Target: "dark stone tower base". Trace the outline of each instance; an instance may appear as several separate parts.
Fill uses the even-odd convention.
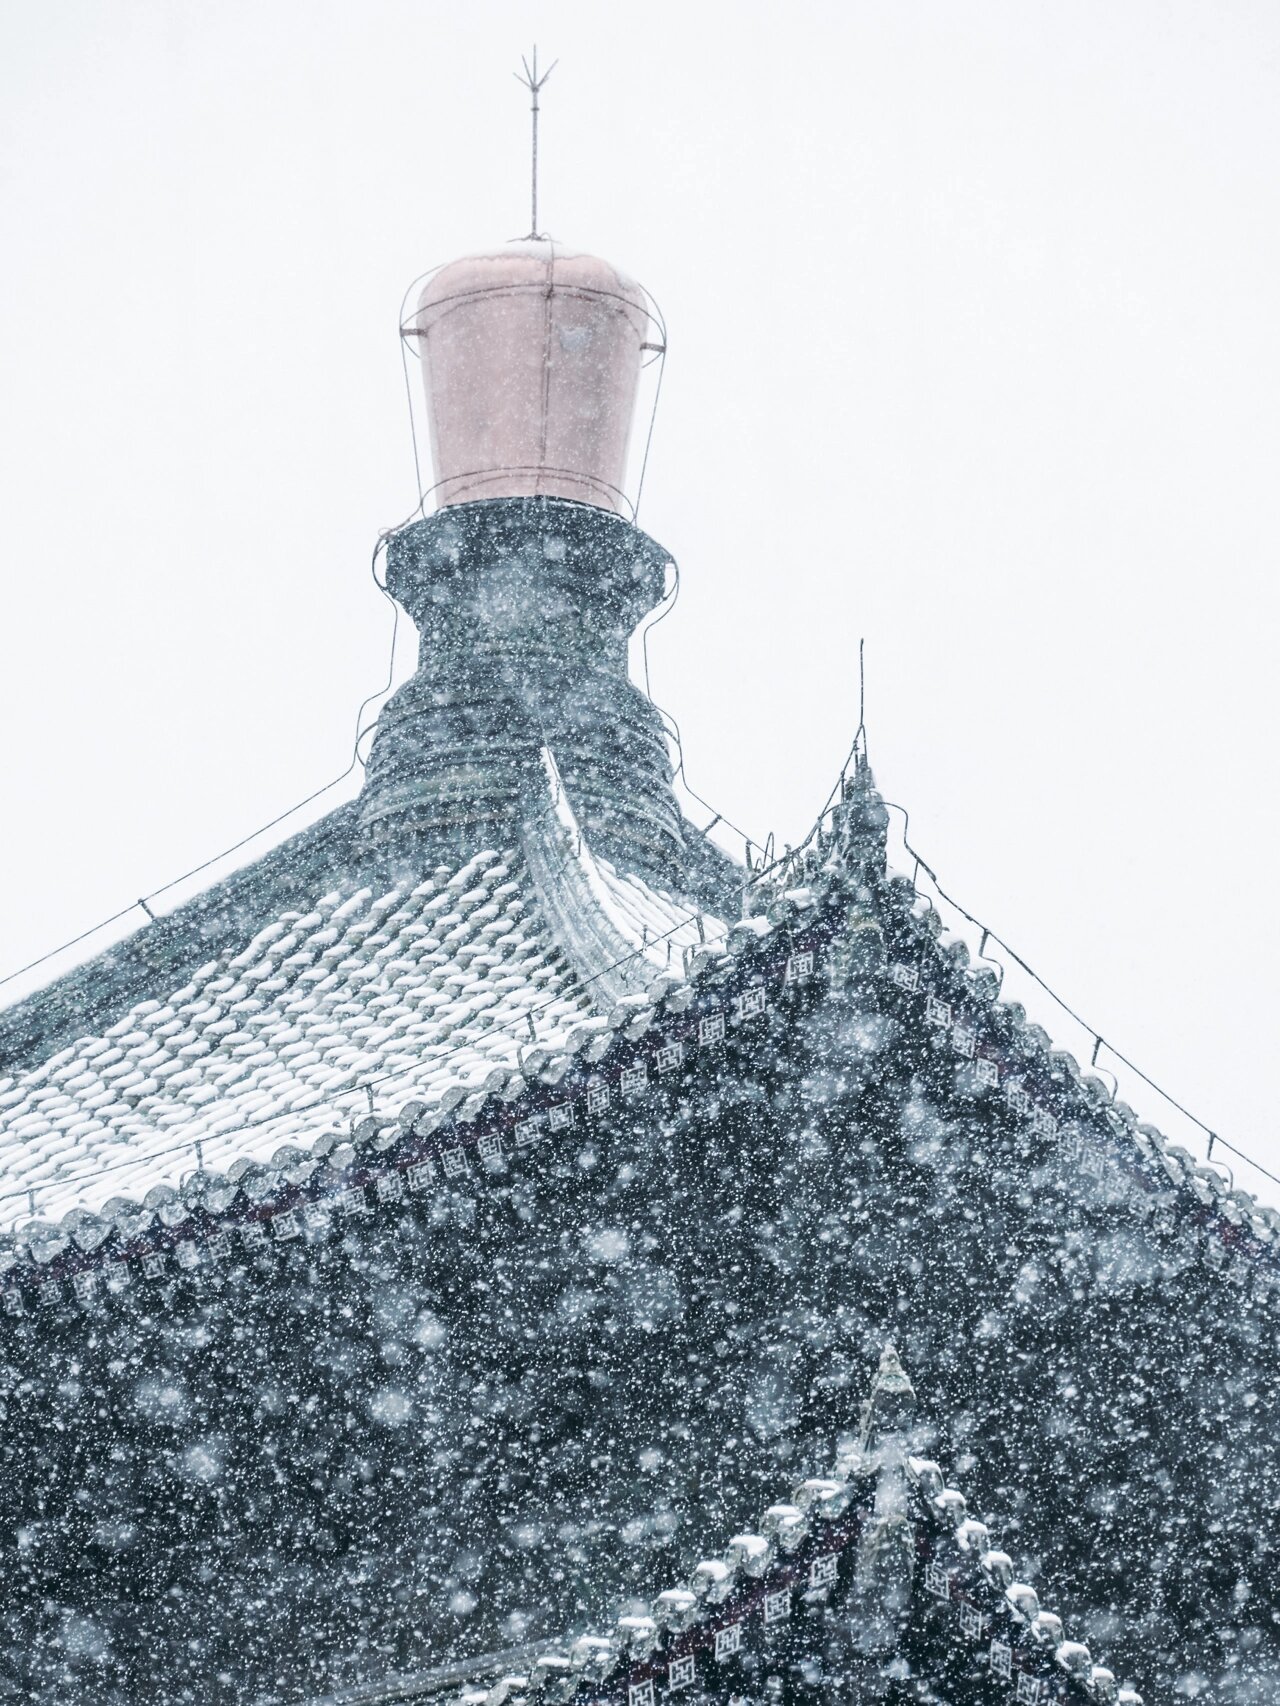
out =
[[[378,843],[436,843],[454,849],[500,842],[514,834],[543,745],[553,752],[573,808],[592,843],[618,862],[679,883],[685,862],[685,844],[663,729],[654,707],[627,679],[628,640],[638,622],[662,600],[668,554],[647,536],[615,514],[564,499],[531,497],[493,499],[448,507],[394,535],[388,549],[387,588],[413,618],[420,634],[420,668],[383,709],[372,748],[359,811],[367,831]]]

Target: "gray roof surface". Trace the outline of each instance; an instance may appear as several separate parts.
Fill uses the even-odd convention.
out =
[[[108,1026],[79,1036],[31,1068],[0,1079],[0,1227],[59,1221],[74,1211],[98,1215],[200,1168],[214,1172],[268,1159],[284,1145],[308,1145],[367,1116],[392,1116],[411,1101],[423,1112],[452,1105],[517,1071],[528,1049],[563,1050],[574,1032],[625,993],[680,965],[687,948],[725,935],[724,922],[599,857],[586,845],[547,754],[545,798],[527,813],[517,846],[493,849],[376,887],[349,881],[304,892],[240,943],[190,969],[179,984],[161,982]]]
[[[304,1033],[326,988],[346,1011],[329,1069],[357,1075],[263,1114],[272,1167],[237,1166],[260,1131],[245,1114],[225,1133],[226,1201],[156,1201],[150,1225],[109,1238],[71,1217],[61,1256],[4,1275],[4,1298],[26,1300],[12,1331],[49,1364],[47,1402],[78,1451],[83,1429],[130,1444],[119,1487],[84,1495],[129,1511],[138,1484],[167,1487],[183,1459],[138,1431],[131,1355],[190,1362],[191,1393],[216,1362],[199,1428],[244,1450],[226,1509],[248,1526],[274,1510],[282,1551],[245,1526],[187,1540],[160,1513],[147,1543],[155,1579],[220,1577],[218,1637],[270,1664],[265,1626],[227,1626],[261,1594],[299,1623],[297,1655],[335,1683],[378,1674],[370,1653],[338,1663],[349,1601],[415,1663],[433,1665],[583,1630],[651,1591],[656,1552],[718,1545],[792,1461],[811,1462],[870,1340],[904,1304],[911,1354],[979,1431],[985,1508],[1022,1523],[1028,1556],[1079,1534],[1069,1488],[1098,1486],[1115,1429],[1172,1517],[1203,1506],[1203,1480],[1222,1468],[1164,1432],[1129,1433],[1125,1377],[1135,1332],[1155,1368],[1164,1414],[1200,1416],[1178,1373],[1199,1357],[1206,1386],[1253,1354],[1229,1335],[1273,1330],[1278,1238],[1269,1217],[1197,1175],[1006,1003],[903,878],[885,878],[873,794],[843,800],[833,830],[755,891],[768,913],[724,927],[598,857],[578,828],[548,759],[515,845],[361,898],[341,930],[318,904],[208,976],[247,984],[273,1026],[296,995],[291,1023]],[[1124,1563],[1126,1601],[1146,1577],[1151,1549],[1103,1509],[1086,1579],[1052,1562],[1070,1609],[1105,1621],[1123,1597],[1104,1566]],[[1271,1505],[1275,1454],[1243,1412],[1229,1426],[1242,1525]],[[268,1424],[280,1456],[259,1461],[259,1351],[304,1396]],[[395,1437],[383,1383],[418,1358],[412,1433]],[[436,1054],[398,1063],[395,1004],[423,1012]],[[1123,1661],[1167,1639],[1174,1613],[1105,1638]],[[1059,1281],[1027,1287],[1015,1268],[1025,1244],[1061,1251]],[[335,1527],[347,1549],[287,1559],[300,1520]],[[265,1072],[326,1070],[275,1030]],[[130,1582],[122,1599],[144,1645],[164,1620]],[[1056,1429],[1059,1373],[1090,1426]],[[136,1159],[138,1188],[176,1164],[157,1150]],[[1185,1311],[1164,1292],[1210,1283]],[[372,1460],[368,1483],[349,1474],[355,1446]],[[79,1498],[79,1464],[66,1469],[61,1496]],[[181,1028],[164,1036],[165,1059],[181,1058]],[[393,1597],[409,1581],[417,1598],[409,1616]],[[80,1399],[61,1396],[70,1358]],[[83,1361],[102,1360],[100,1399]],[[273,1122],[303,1121],[287,1143]],[[273,1492],[273,1464],[295,1477]],[[1083,1250],[1093,1272],[1071,1278]]]

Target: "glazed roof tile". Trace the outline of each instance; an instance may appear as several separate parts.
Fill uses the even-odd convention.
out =
[[[725,937],[724,923],[591,854],[547,758],[547,775],[554,793],[518,847],[490,850],[378,893],[367,885],[348,895],[334,888],[266,924],[246,946],[202,965],[179,989],[141,1000],[100,1035],[86,1035],[19,1077],[0,1080],[0,1228],[103,1209],[200,1169],[223,1173],[237,1162],[265,1162],[285,1143],[303,1143],[370,1113],[389,1119],[410,1099],[429,1109],[458,1093],[497,1089],[533,1044],[553,1053],[572,1048],[574,1032],[627,989],[644,986],[693,944]],[[564,892],[594,919],[566,931]]]
[[[837,1606],[856,1646],[873,1655],[872,1673],[909,1647],[914,1662],[897,1661],[897,1675],[945,1685],[947,1673],[966,1677],[965,1697],[998,1705],[1012,1698],[1101,1706],[1142,1706],[1141,1694],[1121,1686],[1081,1641],[1066,1639],[1062,1618],[1042,1608],[1039,1593],[1023,1578],[934,1460],[914,1454],[918,1435],[910,1413],[916,1395],[891,1345],[884,1350],[859,1433],[842,1435],[831,1472],[801,1479],[748,1530],[732,1535],[719,1555],[691,1561],[686,1579],[657,1593],[646,1609],[633,1603],[609,1631],[569,1638],[561,1650],[532,1647],[480,1656],[456,1678],[464,1685],[447,1706],[566,1706],[576,1700],[616,1703],[656,1700],[684,1665],[680,1683],[701,1700],[740,1697],[745,1674],[738,1666],[753,1648],[782,1672],[809,1647],[819,1660],[831,1630],[820,1616],[805,1623],[804,1612]],[[348,1706],[446,1689],[442,1674],[331,1695],[311,1706]],[[776,1644],[780,1625],[794,1633],[789,1650]]]
[[[17,1078],[0,1079],[0,1228],[30,1227],[32,1249],[70,1212],[118,1214],[158,1184],[268,1161],[282,1145],[321,1145],[365,1120],[373,1130],[391,1127],[406,1106],[447,1114],[478,1092],[488,1072],[516,1083],[524,1049],[537,1048],[544,1082],[558,1082],[562,1057],[587,1048],[589,1061],[611,1045],[605,1013],[661,995],[670,1014],[693,997],[689,981],[770,933],[772,923],[756,915],[727,929],[723,921],[611,864],[587,845],[547,756],[545,797],[529,812],[516,847],[488,851],[417,881],[325,893],[306,911],[286,911],[244,946],[200,967],[165,1000],[145,998],[99,1035],[85,1036]],[[964,942],[942,940],[937,918],[904,878],[890,876],[869,899],[913,962],[890,966],[890,982],[914,990],[924,1024],[954,1026],[956,1048],[987,1053],[977,1092],[1004,1097],[1013,1116],[1049,1131],[1097,1128],[1097,1168],[1148,1194],[1180,1188],[1196,1200],[1195,1220],[1247,1268],[1274,1268],[1280,1218],[1144,1126],[1010,1003],[996,1001],[996,980],[984,966],[969,968]],[[789,861],[790,877],[759,885],[773,920],[812,915],[835,867],[818,846]],[[396,968],[406,961],[431,968],[419,982]],[[313,982],[318,957],[333,968]]]

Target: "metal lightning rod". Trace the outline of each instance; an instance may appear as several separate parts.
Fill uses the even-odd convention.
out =
[[[529,239],[539,240],[538,221],[538,148],[539,94],[559,60],[555,60],[539,78],[538,72],[537,51],[535,44],[532,53],[532,64],[522,56],[523,73],[513,73],[517,81],[531,91],[532,151],[531,184],[531,225]]]

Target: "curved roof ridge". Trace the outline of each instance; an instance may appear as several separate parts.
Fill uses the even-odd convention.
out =
[[[671,969],[674,947],[727,934],[724,923],[693,903],[683,903],[633,875],[620,874],[612,864],[594,853],[577,819],[551,749],[543,745],[535,782],[529,794],[521,828],[522,850],[543,911],[560,944],[599,1005],[608,1006],[626,996],[643,993],[656,977]]]

